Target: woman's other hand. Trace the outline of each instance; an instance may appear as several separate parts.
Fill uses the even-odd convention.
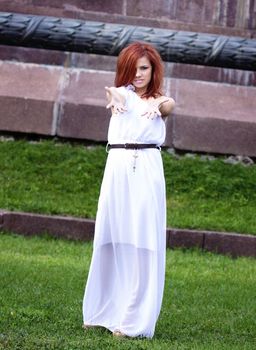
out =
[[[147,117],[149,119],[153,119],[157,117],[158,116],[166,116],[170,114],[175,104],[174,100],[165,96],[161,96],[161,97],[149,99],[147,102],[148,105],[146,110],[142,115],[143,117]]]

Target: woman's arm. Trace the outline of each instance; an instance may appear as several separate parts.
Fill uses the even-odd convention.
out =
[[[116,87],[105,87],[107,100],[108,104],[107,103],[106,109],[111,108],[112,112],[113,115],[117,115],[126,111],[126,110],[125,106],[126,102],[125,96],[120,93]]]
[[[161,96],[160,98],[159,111],[160,111],[162,116],[165,117],[169,115],[172,111],[175,105],[175,102],[173,98],[165,97],[166,96]]]

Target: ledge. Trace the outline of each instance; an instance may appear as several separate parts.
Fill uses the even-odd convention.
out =
[[[62,238],[75,240],[88,241],[93,240],[94,234],[95,220],[77,218],[69,216],[56,216],[19,212],[11,212],[2,210],[0,213],[0,230],[7,231],[27,236],[47,234],[57,238]],[[198,248],[203,250],[226,255],[233,257],[243,256],[250,257],[256,257],[256,236],[234,233],[230,233],[182,229],[168,228],[166,232],[167,234],[166,244],[167,248]]]
[[[110,112],[106,109],[105,92],[104,87],[113,85],[114,73],[106,71],[48,66],[0,61],[0,74],[1,78],[0,95],[1,108],[0,113],[0,131],[28,133],[94,141],[106,141]],[[183,79],[168,78],[166,75],[164,89],[167,95],[173,96],[176,101],[176,107],[171,117],[167,119],[166,127],[167,131],[165,145],[179,150],[226,154],[232,154],[256,157],[256,97],[256,88]]]

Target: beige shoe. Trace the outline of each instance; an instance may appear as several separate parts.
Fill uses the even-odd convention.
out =
[[[122,338],[126,338],[130,337],[128,336],[120,331],[121,330],[114,330],[116,331],[112,331],[114,332],[112,333],[114,337]]]

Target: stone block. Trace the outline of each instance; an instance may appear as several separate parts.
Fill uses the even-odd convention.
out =
[[[239,234],[235,233],[233,234],[227,233],[223,233],[205,232],[204,249],[211,252],[229,255],[233,257],[243,256],[252,257],[256,257],[256,236]]]
[[[103,55],[91,54],[77,53],[74,52],[70,53],[70,59],[69,63],[70,67],[87,68],[85,69],[99,71],[110,71],[114,72],[116,68],[116,63],[117,57],[113,56],[107,56]]]
[[[69,71],[69,83],[64,87],[61,100],[62,104],[60,112],[59,123],[57,131],[57,136],[84,139],[100,141],[107,141],[107,133],[110,115],[110,111],[105,109],[106,103],[106,97],[104,87],[113,85],[114,74],[113,73],[79,70],[75,69]]]
[[[243,70],[222,68],[218,67],[214,67],[197,65],[186,64],[174,63],[166,63],[166,75],[173,78],[184,79],[189,79],[201,81],[222,83],[238,85],[252,86],[256,87],[256,72]]]
[[[165,5],[163,4],[167,2],[163,0],[154,1],[140,0],[131,0],[127,2],[127,6],[126,11],[128,16],[135,16],[139,18],[160,18],[164,16],[168,19],[169,15],[173,17],[173,15],[168,11],[166,11]]]
[[[7,60],[26,63],[46,64],[55,65],[61,65],[66,66],[69,61],[69,57],[70,53],[61,51],[41,49],[37,48],[28,48],[24,47],[14,46],[1,45],[0,56],[0,60]]]
[[[204,24],[209,26],[213,24],[214,22],[215,17],[214,17],[216,5],[216,3],[212,1],[205,1],[203,14],[204,19],[203,22]]]
[[[95,141],[107,141],[107,133],[109,121],[110,116],[105,107],[95,105],[85,104],[80,104],[78,105],[69,103],[65,103],[60,110],[62,110],[57,131],[57,135],[61,137],[90,140]]]
[[[166,246],[168,249],[170,238],[170,229],[167,229],[166,232]]]
[[[18,12],[25,13],[38,14],[50,16],[70,17],[77,18],[82,14],[86,13],[88,11],[89,12],[113,13],[122,13],[123,9],[123,5],[122,1],[118,1],[110,0],[109,1],[101,0],[94,1],[88,0],[70,0],[66,2],[61,1],[57,0],[39,0],[33,1],[33,4],[31,4],[31,0],[12,0],[11,2],[7,0],[2,0],[0,4],[0,11],[7,12]]]
[[[174,127],[175,113],[173,113],[172,116],[167,118],[166,123],[166,138],[164,144],[164,146],[168,147],[172,147],[174,143],[173,134]]]
[[[179,247],[184,248],[194,248],[192,247],[202,248],[203,246],[203,240],[204,236],[203,232],[194,230],[179,229],[175,229],[171,228],[167,230],[169,236],[169,240],[167,246],[171,248]]]
[[[224,85],[196,81],[171,79],[170,94],[176,100],[176,104],[173,125],[173,144],[175,148],[185,150],[199,151],[215,153],[228,153],[252,156],[256,156],[256,116],[255,112],[256,108],[256,89],[251,87]]]
[[[0,131],[18,132],[27,133],[32,133],[44,135],[54,135],[55,133],[52,127],[53,119],[54,102],[20,98],[18,97],[12,97],[0,96],[0,103],[1,107],[0,112]]]
[[[52,66],[46,66],[0,61],[0,73],[1,77],[0,92],[0,96],[15,96],[23,98],[40,99],[38,100],[55,101],[57,98],[59,93],[58,88],[59,81],[63,72],[63,69]]]
[[[93,239],[95,222],[91,220],[70,217],[58,216],[53,216],[36,214],[28,213],[8,212],[3,214],[3,229],[7,231],[30,236],[33,235],[48,234],[58,238],[62,238],[79,240],[83,240],[87,241]]]
[[[55,135],[55,123],[56,103],[58,99],[59,89],[59,82],[63,71],[59,68],[47,66],[43,67],[37,65],[18,63],[5,62],[1,61],[0,66],[1,83],[0,86],[0,101],[1,105],[0,114],[0,130],[9,131],[31,133],[36,133],[46,135]]]
[[[203,10],[205,5],[205,1],[203,0],[190,1],[184,0],[180,0],[175,2],[177,3],[176,7],[176,19],[181,22],[197,23],[201,24],[203,21]]]
[[[226,25],[230,27],[234,27],[236,24],[237,5],[237,3],[233,1],[228,1],[227,5],[226,18]]]
[[[110,115],[110,111],[105,109],[106,99],[104,87],[113,85],[114,77],[113,72],[39,65],[2,62],[0,66],[1,81],[0,90],[0,130],[48,135],[57,135],[62,137],[100,141],[106,141]],[[176,102],[174,112],[167,122],[166,146],[182,150],[189,150],[201,152],[245,155],[256,157],[256,113],[256,87],[237,86],[182,79],[170,78],[166,77],[164,86],[167,95],[172,96]]]
[[[113,86],[114,80],[114,73],[110,72],[100,71],[94,70],[72,69],[68,69],[68,82],[63,86],[63,90],[61,96],[61,100],[71,103],[89,103],[94,105],[106,106],[106,101],[105,86]]]
[[[67,2],[65,2],[57,0],[37,0],[36,2],[36,6],[41,7],[45,7],[49,9],[49,16],[50,14],[50,9],[53,8],[59,8],[65,10],[71,10],[79,12],[80,11],[88,11],[112,13],[121,13],[122,11],[122,1],[107,0],[109,1],[101,0],[94,1],[88,0],[70,0]],[[31,3],[27,0],[27,4]]]
[[[101,71],[110,71],[114,72],[116,67],[116,61],[117,57],[101,55],[71,52],[64,52],[53,50],[49,50],[18,47],[3,45],[2,44],[0,52],[0,60],[7,60],[28,63],[65,66],[66,69],[71,67]],[[169,77],[183,79],[189,79],[224,83],[249,86],[256,86],[256,72],[254,71],[239,70],[197,65],[175,63],[165,62],[165,74]]]
[[[176,149],[200,152],[230,154],[245,155],[255,157],[256,155],[256,145],[255,141],[256,135],[256,123],[252,123],[239,121],[230,121],[214,118],[202,118],[195,116],[184,116],[176,114],[174,122],[175,127],[173,137],[173,144]]]
[[[4,211],[0,210],[0,230],[4,229],[3,228],[3,223],[4,215]]]
[[[66,216],[53,216],[37,214],[17,212],[8,212],[0,209],[0,229],[9,232],[26,235],[39,235],[48,234],[57,238],[62,238],[87,241],[92,240],[94,236],[95,222],[94,220],[85,219]],[[228,255],[234,257],[243,256],[252,257],[256,257],[256,236],[233,233],[227,233],[193,230],[168,228],[166,232],[166,244],[167,248],[197,248],[216,253]]]

